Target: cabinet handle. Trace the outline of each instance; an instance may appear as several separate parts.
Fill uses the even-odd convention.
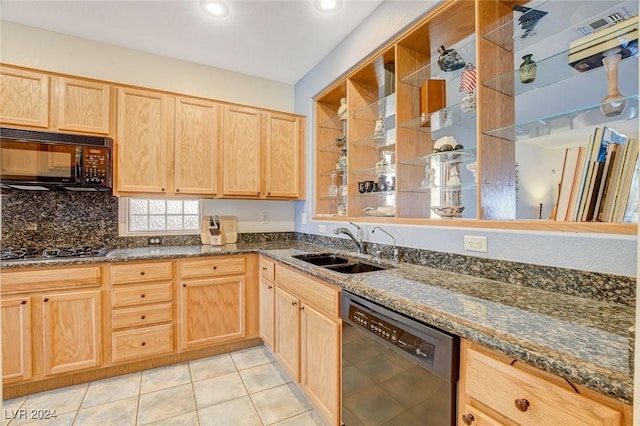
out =
[[[141,296],[139,297],[144,298],[147,296],[144,294],[145,293],[141,294]]]
[[[49,300],[49,298],[43,298],[43,302],[48,302]]]
[[[141,317],[141,321],[142,320],[146,319],[146,315],[142,315]]]
[[[268,285],[268,289],[270,290],[274,287],[272,285]]]
[[[474,416],[471,414],[464,414],[462,417],[463,423],[468,426],[472,425],[475,420]]]
[[[522,412],[526,412],[528,409],[530,404],[528,400],[526,399],[516,399],[514,402],[515,405],[518,410]]]
[[[141,271],[140,274],[142,276],[146,275],[145,274],[145,271]]]
[[[141,346],[145,346],[146,344],[147,343],[143,341],[142,343],[141,341]]]
[[[292,303],[292,306],[296,306],[297,304],[296,300],[295,302],[294,300]]]
[[[21,305],[23,305],[27,304],[27,301],[26,300],[22,300],[21,303]]]

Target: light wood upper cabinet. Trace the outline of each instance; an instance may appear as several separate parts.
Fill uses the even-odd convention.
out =
[[[299,198],[301,187],[300,183],[305,178],[300,174],[305,172],[304,166],[303,151],[301,145],[305,143],[304,132],[304,120],[298,116],[276,113],[266,113],[265,158],[265,189],[267,197]]]
[[[46,294],[42,297],[44,362],[44,371],[45,375],[61,373],[99,366],[100,362],[101,342],[101,303],[100,290],[94,290],[59,294]]]
[[[165,193],[167,189],[167,165],[169,133],[168,96],[160,93],[127,88],[118,88],[118,126],[116,187],[118,192],[149,193]]]
[[[110,133],[110,113],[111,87],[105,84],[88,81],[65,78],[55,78],[57,110],[57,126],[59,130],[101,134],[106,135]]]
[[[217,160],[217,104],[213,102],[180,97],[176,99],[175,122],[175,149],[174,153],[175,169],[175,192],[182,194],[194,194],[215,195],[217,188],[217,170],[216,166]]]
[[[11,383],[30,379],[32,375],[32,353],[31,330],[31,302],[29,297],[3,299],[1,303],[2,345],[2,379],[3,383]]]
[[[21,70],[5,67],[1,67],[0,72],[0,122],[4,124],[45,128],[49,127],[49,76],[41,73]]]
[[[221,160],[219,166],[222,171],[222,178],[223,184],[222,189],[223,195],[257,197],[261,196],[261,142],[262,138],[261,127],[261,113],[259,109],[227,105],[223,109]]]

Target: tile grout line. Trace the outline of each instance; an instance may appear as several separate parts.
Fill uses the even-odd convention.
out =
[[[191,361],[187,361],[187,367],[189,371],[189,376],[191,385],[192,393],[193,393],[196,417],[196,421],[198,426],[200,426],[200,421],[199,410],[198,406],[197,401],[194,384],[194,380],[191,369]]]

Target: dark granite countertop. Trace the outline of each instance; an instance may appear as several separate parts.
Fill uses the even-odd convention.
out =
[[[12,261],[2,263],[2,269],[29,267],[192,257],[258,252],[288,265],[404,314],[495,350],[630,404],[633,394],[632,354],[635,313],[634,308],[614,303],[597,301],[420,266],[403,263],[383,271],[349,275],[337,273],[293,258],[295,254],[323,251],[338,251],[326,247],[294,241],[275,241],[269,242],[232,244],[221,247],[199,246],[117,249],[102,257]]]

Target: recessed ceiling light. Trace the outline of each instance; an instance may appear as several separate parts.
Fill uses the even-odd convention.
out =
[[[328,12],[333,12],[337,11],[340,7],[342,2],[342,0],[314,0],[314,4],[316,8],[320,11],[330,13]]]
[[[206,0],[201,2],[201,6],[204,11],[209,14],[215,17],[220,18],[227,16],[228,12],[228,7],[224,2],[217,0]]]

